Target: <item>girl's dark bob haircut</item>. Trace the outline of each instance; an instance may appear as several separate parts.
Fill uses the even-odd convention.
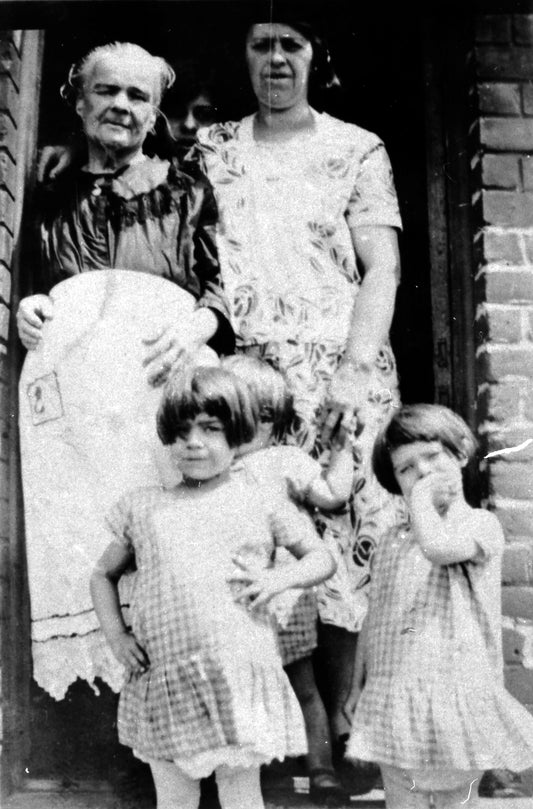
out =
[[[340,87],[340,81],[334,69],[326,39],[317,15],[309,15],[301,5],[296,4],[278,3],[271,7],[270,3],[254,3],[254,7],[247,16],[246,23],[246,38],[254,24],[284,24],[291,27],[307,40],[312,46],[313,56],[309,81],[309,95],[311,103],[321,98],[330,90]]]
[[[295,416],[293,397],[289,389],[284,375],[268,362],[258,358],[241,354],[228,357],[223,360],[223,367],[229,370],[240,379],[246,383],[259,414],[260,422],[272,422],[272,437],[280,442],[293,423]]]
[[[174,443],[186,424],[202,413],[218,418],[223,425],[228,445],[233,448],[252,440],[257,429],[258,414],[246,384],[227,370],[215,366],[190,369],[172,376],[165,385],[156,418],[157,430],[160,439],[164,445],[170,445]]]
[[[470,460],[476,451],[477,443],[470,429],[462,418],[444,406],[424,403],[403,406],[394,415],[378,436],[374,445],[372,460],[374,472],[380,484],[392,494],[401,494],[392,464],[391,453],[398,447],[420,441],[425,442],[438,441],[458,459]]]

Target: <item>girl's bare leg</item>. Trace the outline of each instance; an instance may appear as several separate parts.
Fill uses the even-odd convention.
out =
[[[259,767],[242,768],[222,766],[216,769],[216,777],[219,799],[222,809],[265,809],[261,791],[260,780],[260,771]]]
[[[200,798],[200,781],[189,777],[180,770],[173,762],[158,760],[150,760],[150,765],[157,795],[157,809],[198,809]]]

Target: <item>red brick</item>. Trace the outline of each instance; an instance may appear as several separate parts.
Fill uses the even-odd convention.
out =
[[[488,352],[488,351],[481,352],[479,356],[479,370],[482,372],[483,378],[490,382],[502,380],[507,376],[516,376],[529,377],[533,376],[533,346],[530,350],[526,349],[518,349],[504,348],[500,350]]]
[[[533,264],[533,235],[524,234],[523,241],[524,241],[525,255],[527,261]]]
[[[508,191],[489,191],[482,191],[484,220],[488,224],[521,228],[533,227],[533,193],[529,192],[523,193]]]
[[[528,155],[524,155],[521,159],[522,172],[524,188],[527,191],[533,191],[533,158]]]
[[[516,380],[505,380],[498,384],[487,385],[479,397],[478,402],[478,415],[482,420],[489,419],[500,423],[518,417],[520,412],[520,399],[523,386],[523,382]]]
[[[489,338],[493,343],[506,344],[510,344],[519,342],[521,338],[521,311],[515,308],[503,309],[498,309],[490,308],[487,313],[487,317],[489,330]]]
[[[518,265],[524,263],[523,255],[519,239],[518,234],[514,232],[497,232],[493,230],[486,229],[483,234],[483,254],[486,262],[497,262]]]
[[[510,41],[511,35],[511,17],[503,14],[493,15],[486,14],[477,16],[475,22],[475,34],[476,42],[485,43],[506,43]]]
[[[519,150],[533,150],[533,119],[483,117],[480,121],[480,134],[481,142],[486,148],[498,151]]]
[[[487,447],[490,452],[506,448],[517,447],[532,438],[531,429],[527,427],[526,428],[514,429],[492,432],[487,435]],[[533,443],[531,443],[517,453],[507,457],[513,457],[523,462],[533,462]],[[533,511],[532,509],[528,530],[524,533],[527,535],[533,535]],[[521,504],[519,509],[523,509],[523,504]]]
[[[526,669],[522,666],[511,666],[505,668],[505,683],[507,688],[514,697],[520,702],[524,704],[533,704],[533,671]]]
[[[527,115],[533,115],[533,84],[528,83],[522,85],[523,112]]]
[[[519,500],[528,500],[533,499],[533,463],[523,463],[501,460],[490,463],[489,474],[489,486],[491,493],[504,497]],[[519,613],[504,613],[533,619],[533,588],[530,588],[531,602],[531,615]]]
[[[0,300],[2,300],[6,303],[9,303],[11,298],[11,275],[8,269],[0,263]]]
[[[508,48],[504,49],[488,45],[481,45],[475,48],[478,78],[493,81],[498,81],[508,79],[519,79],[528,80],[533,78],[533,54],[532,49],[518,48]]]
[[[505,507],[498,505],[495,512],[501,524],[507,538],[513,540],[529,541],[530,536],[533,541],[533,504],[521,502],[519,507],[515,503]]]
[[[510,270],[497,270],[495,271],[486,271],[482,277],[484,285],[484,291],[487,302],[498,303],[533,303],[533,270],[516,271]]]
[[[503,655],[505,663],[511,664],[516,663],[522,663],[523,651],[525,636],[516,630],[505,627],[502,630],[502,637]]]
[[[521,111],[521,105],[520,88],[518,84],[495,83],[483,83],[478,86],[479,108],[482,113],[492,113],[506,115],[520,115]]]
[[[510,585],[529,585],[533,584],[533,541],[529,543],[515,542],[509,543],[505,548],[503,556],[502,569],[502,583]]]
[[[513,38],[516,43],[522,45],[526,45],[533,44],[533,15],[518,14],[513,16]]]
[[[529,421],[533,422],[533,387],[530,387],[524,398],[524,417]],[[533,332],[533,316],[530,316],[530,326]]]
[[[520,181],[519,158],[517,155],[504,155],[486,154],[482,160],[482,182],[484,187],[496,187],[508,189],[515,189],[519,188]]]
[[[533,621],[533,587],[527,586],[507,586],[502,589],[502,615],[509,616],[515,618],[523,618]]]

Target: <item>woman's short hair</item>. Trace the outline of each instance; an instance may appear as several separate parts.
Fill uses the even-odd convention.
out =
[[[172,376],[165,385],[156,418],[157,430],[160,439],[164,445],[173,444],[185,425],[202,413],[218,418],[223,425],[226,438],[230,447],[237,447],[252,440],[257,429],[258,413],[246,383],[227,370],[215,366],[193,368]]]
[[[258,411],[260,422],[272,422],[272,435],[278,441],[282,439],[293,422],[295,413],[292,394],[289,390],[285,376],[268,362],[255,357],[243,355],[234,355],[223,360],[223,367],[229,370],[236,376],[247,384]]]
[[[405,405],[398,410],[379,434],[374,444],[372,460],[374,472],[380,484],[392,494],[401,494],[392,464],[391,453],[398,447],[420,441],[425,442],[438,441],[457,458],[470,460],[476,451],[477,443],[470,429],[462,418],[446,407],[434,404],[421,403],[417,404]]]
[[[154,105],[159,106],[162,97],[167,89],[171,87],[175,80],[175,73],[173,69],[162,57],[154,56],[137,44],[126,42],[113,42],[94,48],[80,60],[71,65],[67,80],[60,90],[62,97],[73,106],[82,93],[85,83],[92,72],[96,63],[107,56],[118,56],[127,60],[136,65],[144,62],[154,75]]]

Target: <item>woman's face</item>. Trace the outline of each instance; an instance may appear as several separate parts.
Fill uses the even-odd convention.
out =
[[[150,66],[139,63],[135,64],[130,59],[118,54],[109,54],[101,58],[94,66],[89,76],[85,79],[82,96],[77,100],[76,109],[82,120],[85,133],[90,143],[94,142],[106,149],[134,152],[140,151],[147,134],[155,123],[156,113],[155,105],[156,77]]]
[[[277,23],[264,23],[253,25],[248,34],[246,44],[246,57],[253,90],[260,105],[276,109],[288,109],[303,101],[307,103],[308,84],[313,54],[312,45],[305,37],[288,25]]]

